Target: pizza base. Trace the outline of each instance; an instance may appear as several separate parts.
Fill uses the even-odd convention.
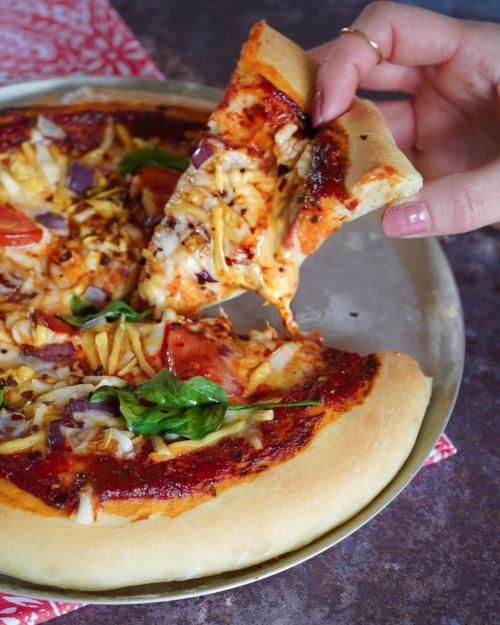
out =
[[[263,473],[254,479],[230,488],[214,498],[172,518],[161,514],[133,522],[120,516],[103,514],[93,525],[80,525],[58,514],[46,516],[41,508],[36,514],[28,504],[38,500],[23,492],[11,487],[11,505],[0,503],[0,567],[2,573],[33,583],[89,591],[105,590],[148,583],[186,580],[243,568],[260,563],[309,543],[350,518],[366,506],[395,476],[409,455],[419,430],[430,396],[431,381],[421,373],[416,362],[406,355],[395,352],[383,352],[379,355],[381,366],[370,393],[362,403],[332,423],[322,428],[308,447],[290,460]]]

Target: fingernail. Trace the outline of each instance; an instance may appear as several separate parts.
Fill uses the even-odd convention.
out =
[[[323,107],[323,93],[321,89],[316,92],[316,93],[312,111],[312,123],[314,127],[320,125],[323,121],[322,111]]]
[[[383,216],[382,223],[382,227],[385,234],[390,237],[406,237],[425,233],[430,231],[432,226],[430,216],[424,203],[416,201],[403,203],[389,207]]]

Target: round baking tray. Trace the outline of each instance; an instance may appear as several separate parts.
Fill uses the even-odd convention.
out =
[[[213,576],[188,581],[150,584],[100,592],[84,592],[40,586],[0,575],[0,590],[25,596],[62,601],[112,604],[169,601],[222,591],[265,578],[305,561],[338,543],[369,521],[394,499],[417,473],[444,429],[454,406],[462,374],[464,358],[464,323],[459,295],[451,269],[437,241],[433,239],[390,240],[381,233],[378,214],[372,214],[345,226],[328,240],[317,253],[306,261],[301,272],[301,284],[293,303],[296,319],[304,330],[319,330],[331,346],[364,354],[377,350],[397,350],[408,353],[418,361],[425,374],[433,377],[433,394],[414,448],[398,474],[368,506],[345,523],[303,547],[257,566]],[[50,101],[83,87],[90,87],[97,93],[117,94],[117,90],[141,102],[141,92],[145,99],[190,105],[207,110],[221,98],[220,90],[186,83],[142,79],[72,76],[4,87],[0,88],[0,108],[29,104],[41,99]],[[247,294],[223,306],[239,332],[261,327],[268,321],[277,328],[281,327],[276,311],[254,294]]]

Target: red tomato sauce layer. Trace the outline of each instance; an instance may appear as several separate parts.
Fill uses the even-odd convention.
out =
[[[341,201],[345,201],[349,196],[345,187],[345,164],[342,160],[341,155],[341,147],[337,139],[328,132],[319,131],[313,142],[313,151],[310,172],[308,176],[306,189],[307,197],[311,200],[319,200],[323,198],[336,197]]]
[[[52,451],[0,456],[0,476],[35,496],[50,506],[71,513],[78,505],[80,489],[89,485],[102,503],[109,500],[152,498],[166,500],[203,495],[215,496],[217,488],[236,480],[254,476],[276,464],[281,464],[308,446],[316,430],[333,418],[337,418],[355,405],[362,403],[371,388],[379,367],[379,361],[373,356],[363,357],[328,348],[325,352],[327,367],[284,396],[282,401],[323,400],[325,408],[331,408],[328,414],[316,405],[309,415],[308,408],[301,407],[274,409],[274,420],[259,423],[264,448],[258,450],[242,436],[227,437],[214,444],[160,463],[153,462],[147,455],[153,450],[148,442],[135,457],[120,459],[105,453],[76,454],[70,451]]]
[[[111,117],[115,124],[119,123],[126,127],[132,136],[147,140],[157,137],[163,142],[173,147],[186,141],[186,132],[197,132],[205,129],[205,123],[198,121],[172,115],[158,108],[157,110],[144,109],[116,111],[89,110],[58,113],[43,109],[38,112],[62,128],[66,133],[65,139],[53,139],[54,143],[75,156],[82,154],[99,146],[103,138],[107,120]],[[0,112],[0,151],[5,152],[18,148],[21,142],[29,140],[29,130],[37,124],[37,110],[7,110]]]

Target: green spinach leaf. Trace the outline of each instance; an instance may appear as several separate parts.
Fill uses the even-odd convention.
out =
[[[114,401],[119,403],[120,411],[126,421],[128,429],[136,434],[165,436],[168,432],[191,439],[200,439],[220,428],[227,410],[237,410],[288,407],[311,405],[322,403],[317,401],[304,401],[280,404],[275,402],[264,403],[247,406],[230,406],[228,396],[219,384],[200,376],[196,376],[186,381],[179,380],[166,367],[148,381],[138,386],[117,388],[110,386],[102,386],[92,394],[91,402]]]
[[[126,321],[136,322],[141,320],[150,315],[149,311],[139,313],[135,311],[128,305],[121,301],[112,301],[106,307],[99,311],[91,304],[83,299],[73,296],[70,303],[71,308],[73,315],[69,316],[61,316],[62,319],[71,325],[81,328],[85,328],[89,326],[94,322],[98,320],[114,321],[124,314]]]
[[[173,170],[182,173],[186,170],[190,163],[190,159],[188,155],[178,156],[158,148],[153,147],[151,148],[140,149],[129,153],[123,158],[119,165],[119,173],[123,178],[128,174],[135,174],[141,167],[156,167]]]

